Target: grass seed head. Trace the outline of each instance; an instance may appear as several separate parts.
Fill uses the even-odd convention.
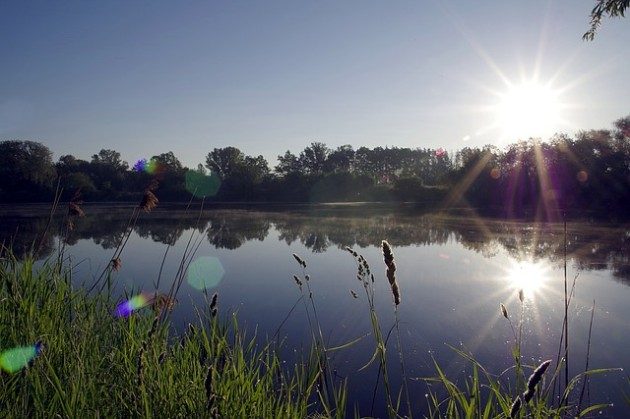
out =
[[[79,218],[84,216],[85,214],[79,204],[72,202],[70,202],[68,206],[68,214],[71,216],[79,217]]]
[[[501,313],[506,319],[510,319],[509,318],[508,312],[506,306],[502,303],[500,303],[500,307]]]
[[[542,363],[537,367],[529,378],[527,383],[528,391],[534,391],[536,386],[541,380],[543,375],[551,363],[551,360],[547,360]]]
[[[139,206],[139,208],[145,212],[150,212],[156,207],[159,202],[158,198],[155,195],[151,190],[147,189],[144,194],[143,198]]]
[[[383,240],[381,244],[384,261],[387,267],[386,274],[389,283],[391,287],[395,305],[399,305],[401,301],[400,289],[396,280],[396,266],[394,260],[394,256],[391,247],[387,241]]]
[[[346,248],[345,246],[345,250],[347,251],[356,258],[358,257],[358,253],[351,248],[347,246]]]
[[[80,189],[77,189],[75,192],[68,205],[68,215],[75,217],[83,217],[85,214],[81,207],[82,203]]]
[[[215,292],[212,297],[210,305],[210,308],[211,310],[216,308],[218,301],[218,293]]]
[[[299,256],[295,253],[292,254],[292,255],[298,263],[299,264],[304,268],[306,267],[306,262]]]
[[[118,257],[111,260],[112,269],[118,272],[121,269],[122,263],[121,259]]]

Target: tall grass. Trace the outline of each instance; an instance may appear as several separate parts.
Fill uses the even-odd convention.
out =
[[[493,374],[474,358],[473,354],[451,347],[455,353],[469,363],[473,371],[471,378],[459,385],[444,373],[441,367],[434,360],[437,376],[423,379],[430,385],[437,385],[447,392],[445,397],[438,397],[439,392],[431,388],[427,394],[430,418],[454,417],[477,418],[491,418],[495,417],[518,418],[528,417],[543,418],[583,417],[610,406],[607,402],[583,407],[584,391],[591,376],[622,370],[618,368],[589,369],[591,337],[595,306],[593,302],[588,338],[586,359],[584,371],[571,378],[568,367],[569,345],[568,337],[569,329],[568,312],[575,289],[576,275],[569,293],[567,277],[566,221],[564,227],[565,240],[563,272],[564,286],[564,313],[561,334],[555,368],[550,378],[545,380],[545,373],[553,361],[548,360],[539,365],[523,365],[523,337],[522,333],[525,309],[523,289],[518,291],[518,299],[520,303],[520,316],[516,329],[505,304],[500,303],[500,314],[507,320],[514,337],[512,352],[515,368],[509,368],[499,374]],[[504,375],[514,369],[516,387],[512,388],[507,384]],[[577,396],[574,391],[581,381],[583,387]],[[564,387],[561,386],[562,371],[564,374]],[[526,380],[527,370],[533,371]],[[564,344],[564,357],[560,356]],[[559,394],[556,398],[556,387]]]
[[[209,312],[199,315],[197,323],[177,339],[170,335],[170,323],[157,321],[159,307],[148,308],[127,318],[114,318],[111,301],[104,296],[88,296],[83,290],[73,290],[68,271],[62,272],[51,263],[35,270],[32,260],[18,261],[6,253],[0,262],[0,338],[3,348],[43,342],[44,350],[31,366],[16,374],[0,373],[0,412],[7,417],[55,416],[74,417],[305,417],[313,412],[311,406],[320,372],[316,359],[311,355],[287,369],[270,346],[258,351],[253,338],[248,340],[235,321],[222,323]],[[344,392],[337,389],[337,403],[343,408]]]

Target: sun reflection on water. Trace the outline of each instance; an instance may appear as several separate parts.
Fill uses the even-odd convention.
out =
[[[520,261],[512,260],[510,266],[506,271],[506,279],[511,287],[517,290],[523,290],[525,297],[533,297],[544,289],[549,278],[549,266],[542,262],[536,262],[529,260]]]

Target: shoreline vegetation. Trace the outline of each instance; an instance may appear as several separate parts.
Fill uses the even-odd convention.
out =
[[[540,221],[560,221],[564,212],[571,216],[576,209],[592,216],[625,218],[630,200],[630,115],[614,121],[613,129],[580,131],[573,137],[560,133],[546,140],[532,139],[511,143],[502,148],[490,145],[452,150],[423,148],[381,147],[370,148],[345,145],[332,149],[320,142],[314,142],[296,154],[288,150],[277,158],[278,164],[272,168],[263,156],[250,156],[235,147],[213,148],[196,168],[186,168],[171,151],[130,162],[123,161],[119,152],[103,148],[88,161],[68,154],[53,162],[52,153],[45,145],[32,141],[0,141],[0,203],[50,202],[58,193],[62,201],[69,201],[79,189],[83,200],[91,202],[126,202],[139,200],[149,187],[165,202],[203,202],[208,205],[315,203],[411,203],[419,208],[445,210],[469,209],[506,219],[530,217]]]
[[[398,305],[405,304],[404,281],[396,277],[395,252],[387,241],[380,242],[384,264],[371,264],[350,246],[346,248],[357,268],[357,286],[364,288],[364,297],[356,289],[347,298],[364,298],[372,328],[354,340],[333,348],[328,345],[319,322],[316,281],[309,274],[307,261],[295,253],[296,273],[293,279],[300,292],[294,305],[303,304],[311,337],[310,349],[303,351],[301,360],[287,366],[278,355],[282,339],[277,332],[262,348],[239,329],[237,316],[221,312],[219,296],[206,294],[206,307],[196,307],[197,321],[179,333],[171,328],[170,317],[182,282],[200,244],[201,231],[193,230],[181,258],[179,268],[166,294],[140,294],[138,289],[120,302],[111,295],[111,282],[119,269],[124,269],[124,249],[133,228],[144,213],[152,212],[159,200],[149,189],[130,215],[126,233],[119,239],[110,262],[89,290],[73,288],[72,271],[65,259],[63,243],[41,268],[35,270],[32,257],[19,261],[4,247],[0,259],[0,338],[4,346],[0,355],[0,410],[10,416],[33,415],[163,417],[187,416],[212,417],[372,417],[375,399],[383,400],[388,418],[423,416],[411,407],[411,400],[422,396],[408,392],[404,350],[399,330]],[[471,352],[451,347],[473,370],[469,378],[449,377],[436,361],[434,377],[419,378],[427,384],[425,417],[508,417],[513,418],[582,417],[606,408],[608,403],[587,403],[583,396],[587,380],[592,376],[614,372],[619,369],[588,369],[588,358],[583,372],[573,377],[568,376],[567,362],[570,358],[568,310],[574,291],[565,277],[565,294],[563,331],[557,354],[549,354],[549,359],[533,366],[523,362],[521,329],[524,315],[523,294],[519,293],[521,308],[516,324],[504,304],[497,304],[497,315],[503,315],[514,333],[514,367],[502,372],[490,370],[477,362]],[[351,405],[345,391],[352,378],[340,380],[333,375],[332,352],[345,350],[361,339],[374,339],[374,354],[365,366],[378,365],[371,407]],[[393,325],[383,324],[375,303],[375,282],[388,280],[391,290],[390,300],[396,317]],[[69,234],[85,212],[78,196],[67,205],[65,234]],[[35,345],[29,357],[16,358],[5,350]],[[393,368],[402,369],[402,382],[391,382],[389,371]],[[52,211],[60,202],[57,194]]]

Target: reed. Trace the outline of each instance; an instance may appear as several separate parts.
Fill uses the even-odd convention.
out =
[[[216,319],[209,324],[199,318],[191,335],[181,344],[168,337],[172,332],[169,322],[158,321],[156,313],[147,308],[125,319],[112,317],[113,303],[104,295],[87,295],[85,291],[71,288],[63,273],[50,263],[36,270],[31,259],[19,262],[11,256],[0,260],[0,337],[3,347],[19,346],[41,339],[45,347],[41,355],[20,373],[11,375],[0,373],[0,407],[5,417],[28,417],[34,415],[72,417],[207,417],[209,413],[206,381],[211,364],[215,369],[212,382],[213,406],[222,417],[307,417],[312,413],[311,400],[317,392],[312,380],[318,373],[312,360],[286,368],[273,350],[256,351],[256,345],[234,326],[223,325]],[[227,365],[219,369],[213,360],[221,360]],[[203,352],[207,353],[204,363],[200,362]]]
[[[393,253],[391,247],[387,241],[383,240],[382,243],[382,251],[386,268],[386,276],[391,287],[395,305],[398,306],[401,301],[400,296],[400,292],[395,273],[396,271],[396,266]]]
[[[551,363],[551,360],[547,360],[540,364],[534,371],[530,376],[527,383],[527,389],[523,396],[525,403],[528,403],[533,397],[535,393],[536,387],[540,382],[544,373],[548,368]]]
[[[369,265],[366,259],[350,248],[345,248],[353,257],[357,265],[357,277],[361,282],[365,291],[367,304],[372,328],[372,333],[375,344],[375,350],[373,355],[369,362],[360,369],[365,369],[373,362],[378,359],[379,361],[379,367],[373,392],[372,399],[372,405],[370,415],[373,413],[374,403],[376,397],[381,374],[383,378],[383,383],[385,391],[385,397],[388,415],[391,419],[398,417],[397,408],[393,402],[394,399],[390,382],[389,377],[387,358],[386,352],[387,342],[383,335],[380,323],[375,306],[375,297],[374,278]],[[393,254],[391,257],[393,262]]]
[[[318,379],[322,390],[318,391],[318,395],[323,405],[333,407],[328,413],[335,411],[341,413],[341,407],[338,403],[338,398],[335,392],[335,385],[331,367],[329,362],[328,349],[328,345],[324,338],[315,300],[313,291],[311,287],[311,276],[306,272],[307,265],[306,261],[296,253],[292,253],[293,257],[301,268],[303,280],[296,275],[292,275],[294,280],[298,286],[301,294],[300,299],[304,302],[305,311],[310,329],[314,347],[312,352],[318,361],[318,367],[320,372]],[[307,296],[305,295],[303,285],[306,285]]]

